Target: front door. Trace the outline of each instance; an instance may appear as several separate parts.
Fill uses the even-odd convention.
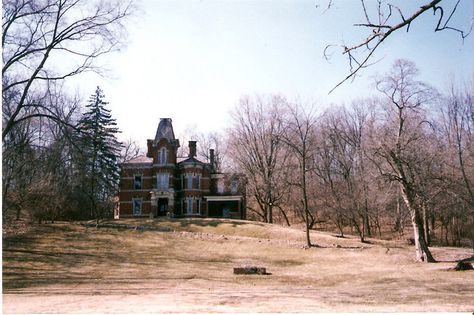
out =
[[[157,216],[164,216],[167,214],[168,210],[168,199],[166,198],[160,198],[158,199]]]

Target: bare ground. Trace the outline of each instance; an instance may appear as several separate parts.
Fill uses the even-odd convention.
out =
[[[471,256],[468,249],[452,248],[432,248],[434,256],[441,262],[434,264],[422,264],[413,262],[413,249],[401,242],[370,240],[372,244],[362,244],[355,238],[339,239],[328,233],[312,233],[313,240],[321,247],[304,249],[304,232],[293,229],[243,221],[197,220],[151,221],[123,220],[121,224],[169,227],[172,232],[88,228],[75,224],[53,224],[37,227],[23,234],[3,238],[3,313],[115,313],[280,312],[385,311],[389,312],[454,311],[474,311],[474,271],[458,272],[451,270],[457,260]],[[246,265],[264,266],[271,275],[233,275],[232,268]]]

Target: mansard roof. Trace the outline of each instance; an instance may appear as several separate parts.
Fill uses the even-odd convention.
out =
[[[149,164],[153,163],[153,158],[150,158],[143,155],[141,155],[124,162],[121,164]]]
[[[175,137],[172,125],[172,119],[170,118],[160,118],[160,121],[157,130],[155,138],[155,141],[159,141],[161,139],[166,139],[170,141],[175,140]]]

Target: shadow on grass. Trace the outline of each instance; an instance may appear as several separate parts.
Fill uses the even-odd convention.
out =
[[[260,225],[261,222],[250,221],[238,220],[227,219],[213,218],[176,218],[172,219],[162,219],[159,221],[166,221],[178,223],[181,228],[189,228],[190,226],[211,227],[217,227],[221,225],[227,225],[233,227],[243,226],[251,224],[252,225]]]
[[[174,228],[167,225],[171,224],[176,227],[174,229],[179,230],[192,231],[192,227],[211,227],[216,228],[220,226],[224,226],[236,228],[236,227],[248,225],[263,227],[265,223],[260,222],[219,218],[165,218],[143,219],[134,219],[124,218],[126,219],[114,220],[109,220],[102,222],[102,226],[98,227],[109,227],[113,228],[124,229],[147,230],[150,226],[152,228],[148,230],[154,231],[153,227],[157,228],[156,231],[161,232],[172,232]],[[91,227],[95,227],[95,223],[89,223],[84,226]],[[160,226],[163,230],[159,230]]]
[[[437,263],[474,263],[474,255],[466,258],[460,259],[440,260],[436,260]]]
[[[54,285],[66,286],[68,291],[74,292],[74,285],[89,286],[93,288],[116,284],[122,285],[133,284],[154,280],[184,280],[191,279],[188,270],[177,276],[168,273],[167,266],[175,264],[184,264],[209,266],[216,264],[220,265],[232,262],[232,257],[195,257],[171,247],[174,243],[157,239],[150,234],[144,238],[143,234],[132,231],[89,229],[76,225],[47,225],[35,227],[30,233],[3,239],[3,287],[4,293],[15,292],[20,293],[45,290]]]
[[[83,282],[94,281],[94,274],[86,274],[88,268],[94,270],[94,266],[111,266],[128,262],[132,253],[121,249],[120,243],[113,244],[114,234],[88,233],[83,229],[76,226],[61,225],[43,225],[36,227],[26,234],[19,235],[3,238],[3,277],[2,281],[4,290],[17,289],[54,284],[71,283],[75,281]],[[84,272],[75,272],[83,268]],[[135,264],[140,264],[140,261],[134,261]]]
[[[46,274],[38,274],[37,276],[28,278],[18,277],[13,273],[8,273],[5,275],[15,280],[11,281],[3,280],[3,294],[14,293],[24,294],[30,292],[42,292],[50,294],[56,291],[60,294],[76,294],[76,286],[82,285],[91,288],[87,289],[77,289],[81,291],[85,290],[89,296],[94,291],[111,291],[111,294],[115,294],[116,291],[123,291],[127,292],[136,288],[139,283],[140,287],[139,289],[143,294],[143,287],[146,282],[150,286],[154,286],[154,283],[168,281],[183,281],[197,279],[196,275],[184,275],[179,277],[162,275],[164,276],[120,277],[94,277],[80,274],[76,275],[64,272],[54,276]],[[53,285],[69,286],[66,289],[62,289],[47,287]]]

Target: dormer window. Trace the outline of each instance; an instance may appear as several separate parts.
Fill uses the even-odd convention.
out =
[[[163,148],[159,150],[158,155],[158,164],[166,164],[167,162],[167,149],[165,148]]]

